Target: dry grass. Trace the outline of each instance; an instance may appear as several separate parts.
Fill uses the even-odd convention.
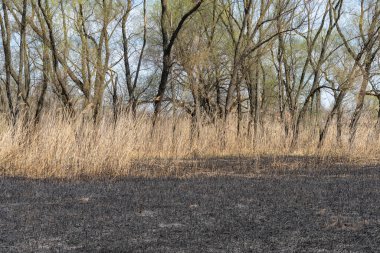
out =
[[[180,159],[234,156],[258,156],[267,155],[271,156],[294,155],[328,157],[348,157],[351,161],[369,163],[376,160],[380,149],[379,141],[371,139],[371,129],[364,126],[360,127],[355,146],[351,150],[347,144],[348,135],[344,134],[344,146],[338,147],[335,142],[335,134],[332,128],[323,149],[317,150],[318,133],[315,128],[303,129],[297,149],[290,152],[289,147],[290,140],[285,138],[281,124],[274,122],[266,124],[261,131],[254,145],[252,138],[247,135],[246,128],[238,137],[236,129],[236,120],[230,120],[225,129],[225,133],[221,123],[202,125],[198,139],[191,141],[190,134],[191,123],[189,118],[174,119],[170,118],[161,119],[157,124],[156,130],[152,132],[151,118],[142,116],[135,120],[123,115],[116,124],[112,123],[111,117],[104,117],[96,126],[90,122],[84,122],[82,118],[65,120],[53,114],[43,116],[41,123],[36,128],[28,124],[19,124],[14,127],[8,125],[4,119],[0,123],[0,171],[2,175],[41,178],[55,177],[66,178],[109,176],[113,177],[145,175],[143,167],[139,173],[132,165],[137,161],[143,161],[144,166],[154,165],[156,169],[152,175],[157,176],[173,175],[173,170],[179,170],[178,166],[174,166]],[[175,122],[175,131],[172,130]]]

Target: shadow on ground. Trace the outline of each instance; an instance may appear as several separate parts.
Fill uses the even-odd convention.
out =
[[[376,252],[380,247],[380,166],[368,167],[320,164],[317,171],[314,162],[304,168],[278,164],[279,170],[271,162],[271,169],[260,167],[255,159],[236,160],[230,158],[221,162],[209,160],[197,164],[197,168],[205,167],[230,171],[242,170],[237,175],[209,177],[200,175],[185,179],[174,178],[158,179],[137,178],[91,181],[87,180],[77,181],[37,180],[10,178],[0,178],[0,252]],[[242,177],[244,173],[257,176]],[[248,173],[251,167],[255,173]],[[260,174],[258,170],[267,171]]]

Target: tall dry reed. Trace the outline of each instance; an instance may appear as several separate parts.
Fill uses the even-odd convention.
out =
[[[345,129],[343,137],[343,146],[337,146],[333,126],[322,149],[317,149],[318,132],[314,126],[304,127],[298,146],[294,151],[289,149],[290,138],[286,138],[282,125],[278,122],[267,122],[261,127],[256,139],[249,135],[245,126],[238,135],[236,121],[233,117],[225,124],[218,122],[201,125],[198,135],[191,131],[191,119],[184,117],[175,118],[171,117],[163,117],[157,122],[154,132],[150,116],[144,115],[140,116],[135,120],[128,116],[120,116],[116,124],[111,117],[103,117],[97,125],[81,116],[74,119],[66,119],[51,113],[43,116],[40,123],[36,126],[30,123],[21,123],[11,126],[4,119],[0,121],[0,173],[9,176],[21,176],[43,178],[53,177],[66,178],[76,178],[80,176],[96,177],[101,176],[115,176],[134,175],[131,166],[135,161],[148,162],[152,165],[157,165],[168,159],[175,160],[187,158],[203,158],[219,156],[297,155],[312,156],[344,156],[355,159],[360,158],[364,160],[377,158],[380,150],[380,142],[372,136],[372,128],[363,124],[359,129],[355,145],[350,148],[348,144],[348,135]],[[242,125],[247,126],[247,121],[243,120]]]

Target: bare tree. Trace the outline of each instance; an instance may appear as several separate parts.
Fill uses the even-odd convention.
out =
[[[171,56],[173,46],[186,20],[190,18],[199,8],[202,4],[204,0],[198,0],[196,4],[187,12],[182,16],[174,31],[170,34],[169,29],[170,31],[170,13],[168,9],[168,5],[167,0],[161,0],[161,23],[162,45],[162,71],[161,78],[158,89],[157,94],[154,101],[154,115],[153,124],[155,124],[158,115],[160,111],[163,98],[166,88],[172,64],[172,54]]]
[[[137,99],[136,89],[141,68],[145,49],[147,41],[147,13],[146,0],[143,0],[143,40],[142,45],[139,56],[136,70],[134,76],[134,80],[132,75],[131,70],[129,59],[129,50],[128,43],[129,43],[127,35],[126,26],[127,20],[132,8],[132,1],[128,0],[126,9],[124,12],[122,19],[122,27],[123,47],[124,57],[125,75],[126,81],[129,97],[129,106],[131,110],[133,117],[136,117],[136,113],[138,98]]]

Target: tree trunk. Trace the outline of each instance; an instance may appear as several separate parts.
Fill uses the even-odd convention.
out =
[[[12,58],[11,53],[11,48],[10,44],[11,38],[10,23],[9,25],[8,11],[5,2],[3,0],[2,7],[4,19],[0,16],[0,21],[2,38],[4,55],[5,63],[5,74],[6,78],[5,81],[5,85],[6,95],[8,103],[8,115],[14,125],[16,121],[11,90],[11,63],[12,65],[11,58]]]
[[[329,128],[330,125],[334,115],[336,112],[336,111],[340,109],[341,105],[342,102],[346,94],[346,90],[342,90],[339,94],[336,100],[335,104],[333,108],[329,114],[326,120],[324,128],[321,130],[319,138],[318,147],[319,148],[321,148],[324,144],[325,139],[327,135]],[[338,119],[341,120],[341,118]]]
[[[362,79],[361,85],[358,96],[357,101],[356,107],[352,117],[350,121],[349,128],[349,134],[350,132],[349,141],[350,145],[353,145],[355,138],[357,130],[358,123],[361,116],[362,110],[364,105],[364,101],[369,80],[369,73],[371,66],[371,62],[366,61],[368,62],[367,63],[365,67]]]
[[[50,58],[48,52],[48,48],[45,44],[43,47],[43,67],[42,72],[43,76],[41,92],[39,97],[38,97],[35,115],[34,118],[34,123],[35,125],[39,123],[41,117],[41,113],[44,105],[45,96],[48,85],[49,79],[49,75],[51,71],[50,64]]]

